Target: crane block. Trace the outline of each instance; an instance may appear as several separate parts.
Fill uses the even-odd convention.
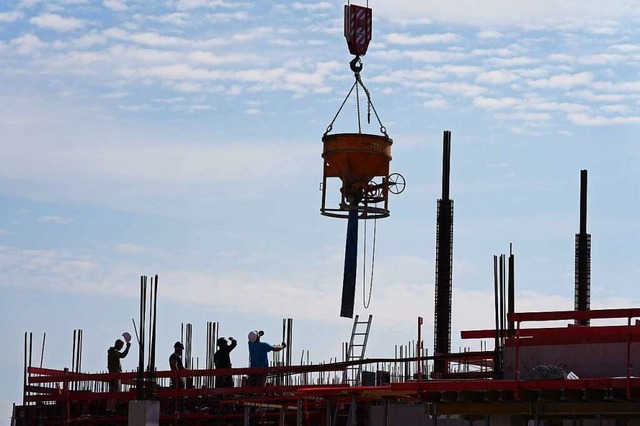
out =
[[[351,54],[359,56],[365,55],[370,41],[372,37],[372,8],[355,5],[344,5],[344,34]]]

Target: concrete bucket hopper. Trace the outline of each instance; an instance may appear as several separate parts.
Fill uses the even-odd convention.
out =
[[[390,213],[388,209],[388,196],[390,188],[389,164],[392,158],[391,151],[392,139],[385,135],[377,135],[357,133],[342,133],[323,136],[323,151],[322,156],[324,161],[321,214],[327,216],[345,218],[349,218],[349,211],[356,210],[359,218],[366,219],[387,217]],[[336,178],[340,180],[340,189],[333,206],[329,206],[327,202],[328,181]]]

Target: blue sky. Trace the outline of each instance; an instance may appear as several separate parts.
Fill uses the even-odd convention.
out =
[[[21,401],[23,332],[33,331],[38,362],[42,333],[47,332],[45,367],[70,367],[73,329],[84,329],[83,370],[104,371],[106,350],[137,316],[139,276],[160,274],[158,366],[180,335],[180,323],[194,324],[194,354],[203,360],[207,321],[220,321],[222,334],[243,340],[250,329],[264,329],[266,341],[278,342],[283,318],[294,318],[294,360],[304,349],[316,363],[340,355],[340,343],[348,339],[352,322],[339,316],[346,222],[320,216],[321,137],[354,80],[342,28],[342,2],[249,2],[214,0],[135,1],[131,0],[6,0],[0,4],[0,303],[5,343],[0,373],[7,379],[0,392],[0,421],[7,422],[11,403]],[[360,277],[355,313],[375,315],[368,350],[370,356],[393,356],[394,347],[416,339],[416,317],[424,316],[427,347],[432,348],[436,201],[440,195],[442,130],[452,130],[451,197],[455,200],[453,346],[480,345],[459,340],[459,330],[492,326],[492,256],[515,248],[518,310],[573,309],[573,238],[578,229],[580,169],[589,170],[589,231],[592,235],[592,308],[639,306],[632,266],[637,263],[640,147],[635,138],[640,122],[638,7],[631,1],[491,1],[476,4],[460,0],[372,2],[374,34],[361,72],[380,117],[394,141],[391,170],[405,175],[408,189],[390,200],[391,217],[378,222],[373,296],[369,310],[362,308]],[[355,107],[349,102],[337,121],[334,132],[357,130]],[[232,356],[235,367],[247,366],[246,348],[241,344]],[[134,369],[135,356],[123,360],[124,369]],[[373,124],[362,131],[379,133]]]

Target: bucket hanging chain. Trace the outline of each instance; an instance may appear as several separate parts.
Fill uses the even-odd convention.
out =
[[[388,136],[386,131],[386,127],[382,123],[380,118],[371,99],[371,96],[369,91],[364,84],[361,79],[361,78],[358,72],[356,75],[356,80],[360,85],[363,89],[367,97],[368,105],[368,122],[370,122],[370,112],[372,109],[380,127],[380,131],[386,136]]]
[[[372,109],[379,125],[381,133],[388,138],[386,128],[382,123],[380,118],[371,99],[371,96],[369,91],[362,81],[360,74],[362,68],[362,64],[359,56],[357,56],[350,62],[350,66],[355,76],[355,81],[326,130],[323,136],[326,136],[333,128],[335,121],[355,88],[356,92],[357,121],[358,123],[358,133],[362,133],[360,117],[360,104],[358,86],[361,86],[367,98],[367,122],[370,123],[370,114]]]
[[[355,87],[356,91],[356,103],[357,115],[358,133],[362,133],[361,127],[360,110],[360,102],[358,86],[357,83]]]

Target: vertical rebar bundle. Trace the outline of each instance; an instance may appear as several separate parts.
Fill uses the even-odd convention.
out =
[[[453,221],[454,203],[449,197],[450,169],[451,131],[445,131],[443,138],[442,198],[438,200],[436,242],[435,301],[434,328],[434,355],[450,353],[451,345],[451,317],[452,293],[453,245]],[[448,369],[447,360],[436,360],[434,364],[434,374],[446,374]]]
[[[75,373],[79,373],[81,371],[83,338],[83,329],[73,330],[73,338],[72,361],[72,366],[71,371]],[[32,353],[31,342],[30,345],[30,353],[29,364],[31,367],[31,351]],[[74,390],[78,390],[78,383],[76,382],[72,385],[74,385]]]
[[[507,313],[510,314],[515,313],[515,262],[513,253],[512,248],[512,244],[510,244],[510,251],[508,267],[508,302]],[[514,337],[514,325],[513,321],[508,321],[508,327],[509,337]]]
[[[150,389],[155,389],[155,378],[156,364],[155,360],[156,356],[156,331],[157,329],[156,324],[157,314],[156,316],[157,306],[158,274],[156,274],[154,280],[152,277],[152,287],[150,290],[150,295],[152,312],[150,312],[150,318],[151,322],[150,327],[150,344],[148,370],[148,382],[150,385]]]
[[[205,360],[207,369],[215,369],[214,356],[216,351],[218,335],[219,323],[217,322],[207,322],[207,340],[206,355]],[[205,381],[207,387],[214,388],[214,377],[207,377]]]
[[[185,369],[192,369],[193,362],[191,358],[192,356],[192,324],[187,322],[185,329],[185,339],[183,343],[185,347],[184,359],[183,361]]]
[[[590,309],[590,289],[591,267],[591,235],[587,233],[587,170],[581,170],[580,178],[580,233],[575,235],[575,311],[585,311]],[[576,325],[590,325],[588,318],[583,320],[576,320]]]

